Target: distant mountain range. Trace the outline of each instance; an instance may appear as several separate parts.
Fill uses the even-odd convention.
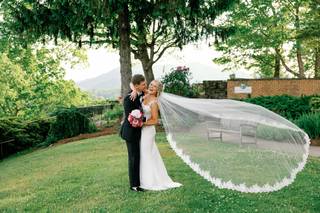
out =
[[[81,89],[89,92],[97,97],[102,97],[112,99],[116,99],[120,94],[121,83],[120,72],[120,68],[117,68],[96,77],[84,80],[76,83]],[[231,73],[225,72],[221,72],[222,68],[215,64],[205,65],[197,63],[191,63],[187,65],[192,73],[192,82],[201,82],[204,80],[224,80],[228,79]],[[176,65],[170,64],[160,64],[153,67],[155,78],[159,79],[173,67],[179,66],[180,64]],[[251,78],[249,73],[243,71],[235,72],[236,77],[247,78]],[[133,67],[133,74],[139,73],[143,73],[141,66],[139,65]]]

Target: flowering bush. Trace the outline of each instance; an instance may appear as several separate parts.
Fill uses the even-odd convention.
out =
[[[176,71],[189,71],[189,68],[185,66],[177,66],[175,69]],[[174,70],[174,69],[173,69],[173,70]]]
[[[161,82],[165,85],[164,92],[166,92],[174,94],[181,96],[190,97],[196,97],[199,95],[199,91],[194,87],[191,85],[190,81],[192,77],[191,78],[191,73],[189,68],[185,66],[177,66],[179,67],[172,68],[170,73],[167,74],[163,77],[162,78]]]

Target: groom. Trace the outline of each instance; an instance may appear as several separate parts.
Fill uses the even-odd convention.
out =
[[[125,97],[123,102],[125,115],[124,121],[122,125],[120,130],[120,134],[121,138],[125,140],[126,142],[128,153],[128,167],[129,173],[130,189],[137,192],[140,191],[145,191],[140,187],[140,148],[141,128],[135,128],[131,126],[128,120],[129,113],[133,110],[138,109],[142,110],[142,98],[144,94],[143,91],[147,88],[145,77],[139,74],[135,74],[132,78],[131,82],[138,93],[138,97],[133,100],[132,101],[130,97],[130,93]]]

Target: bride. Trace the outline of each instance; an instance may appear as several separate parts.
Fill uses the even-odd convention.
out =
[[[147,190],[165,190],[170,188],[174,188],[182,186],[182,184],[172,181],[168,174],[163,161],[160,154],[155,141],[156,131],[155,125],[158,125],[159,109],[158,102],[158,98],[162,91],[162,83],[154,79],[150,84],[142,103],[143,112],[146,119],[143,126],[141,134],[140,147],[140,187]]]

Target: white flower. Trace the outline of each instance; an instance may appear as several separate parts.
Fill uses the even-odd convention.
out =
[[[131,114],[132,116],[138,119],[141,118],[142,114],[140,110],[136,109],[132,111]]]

